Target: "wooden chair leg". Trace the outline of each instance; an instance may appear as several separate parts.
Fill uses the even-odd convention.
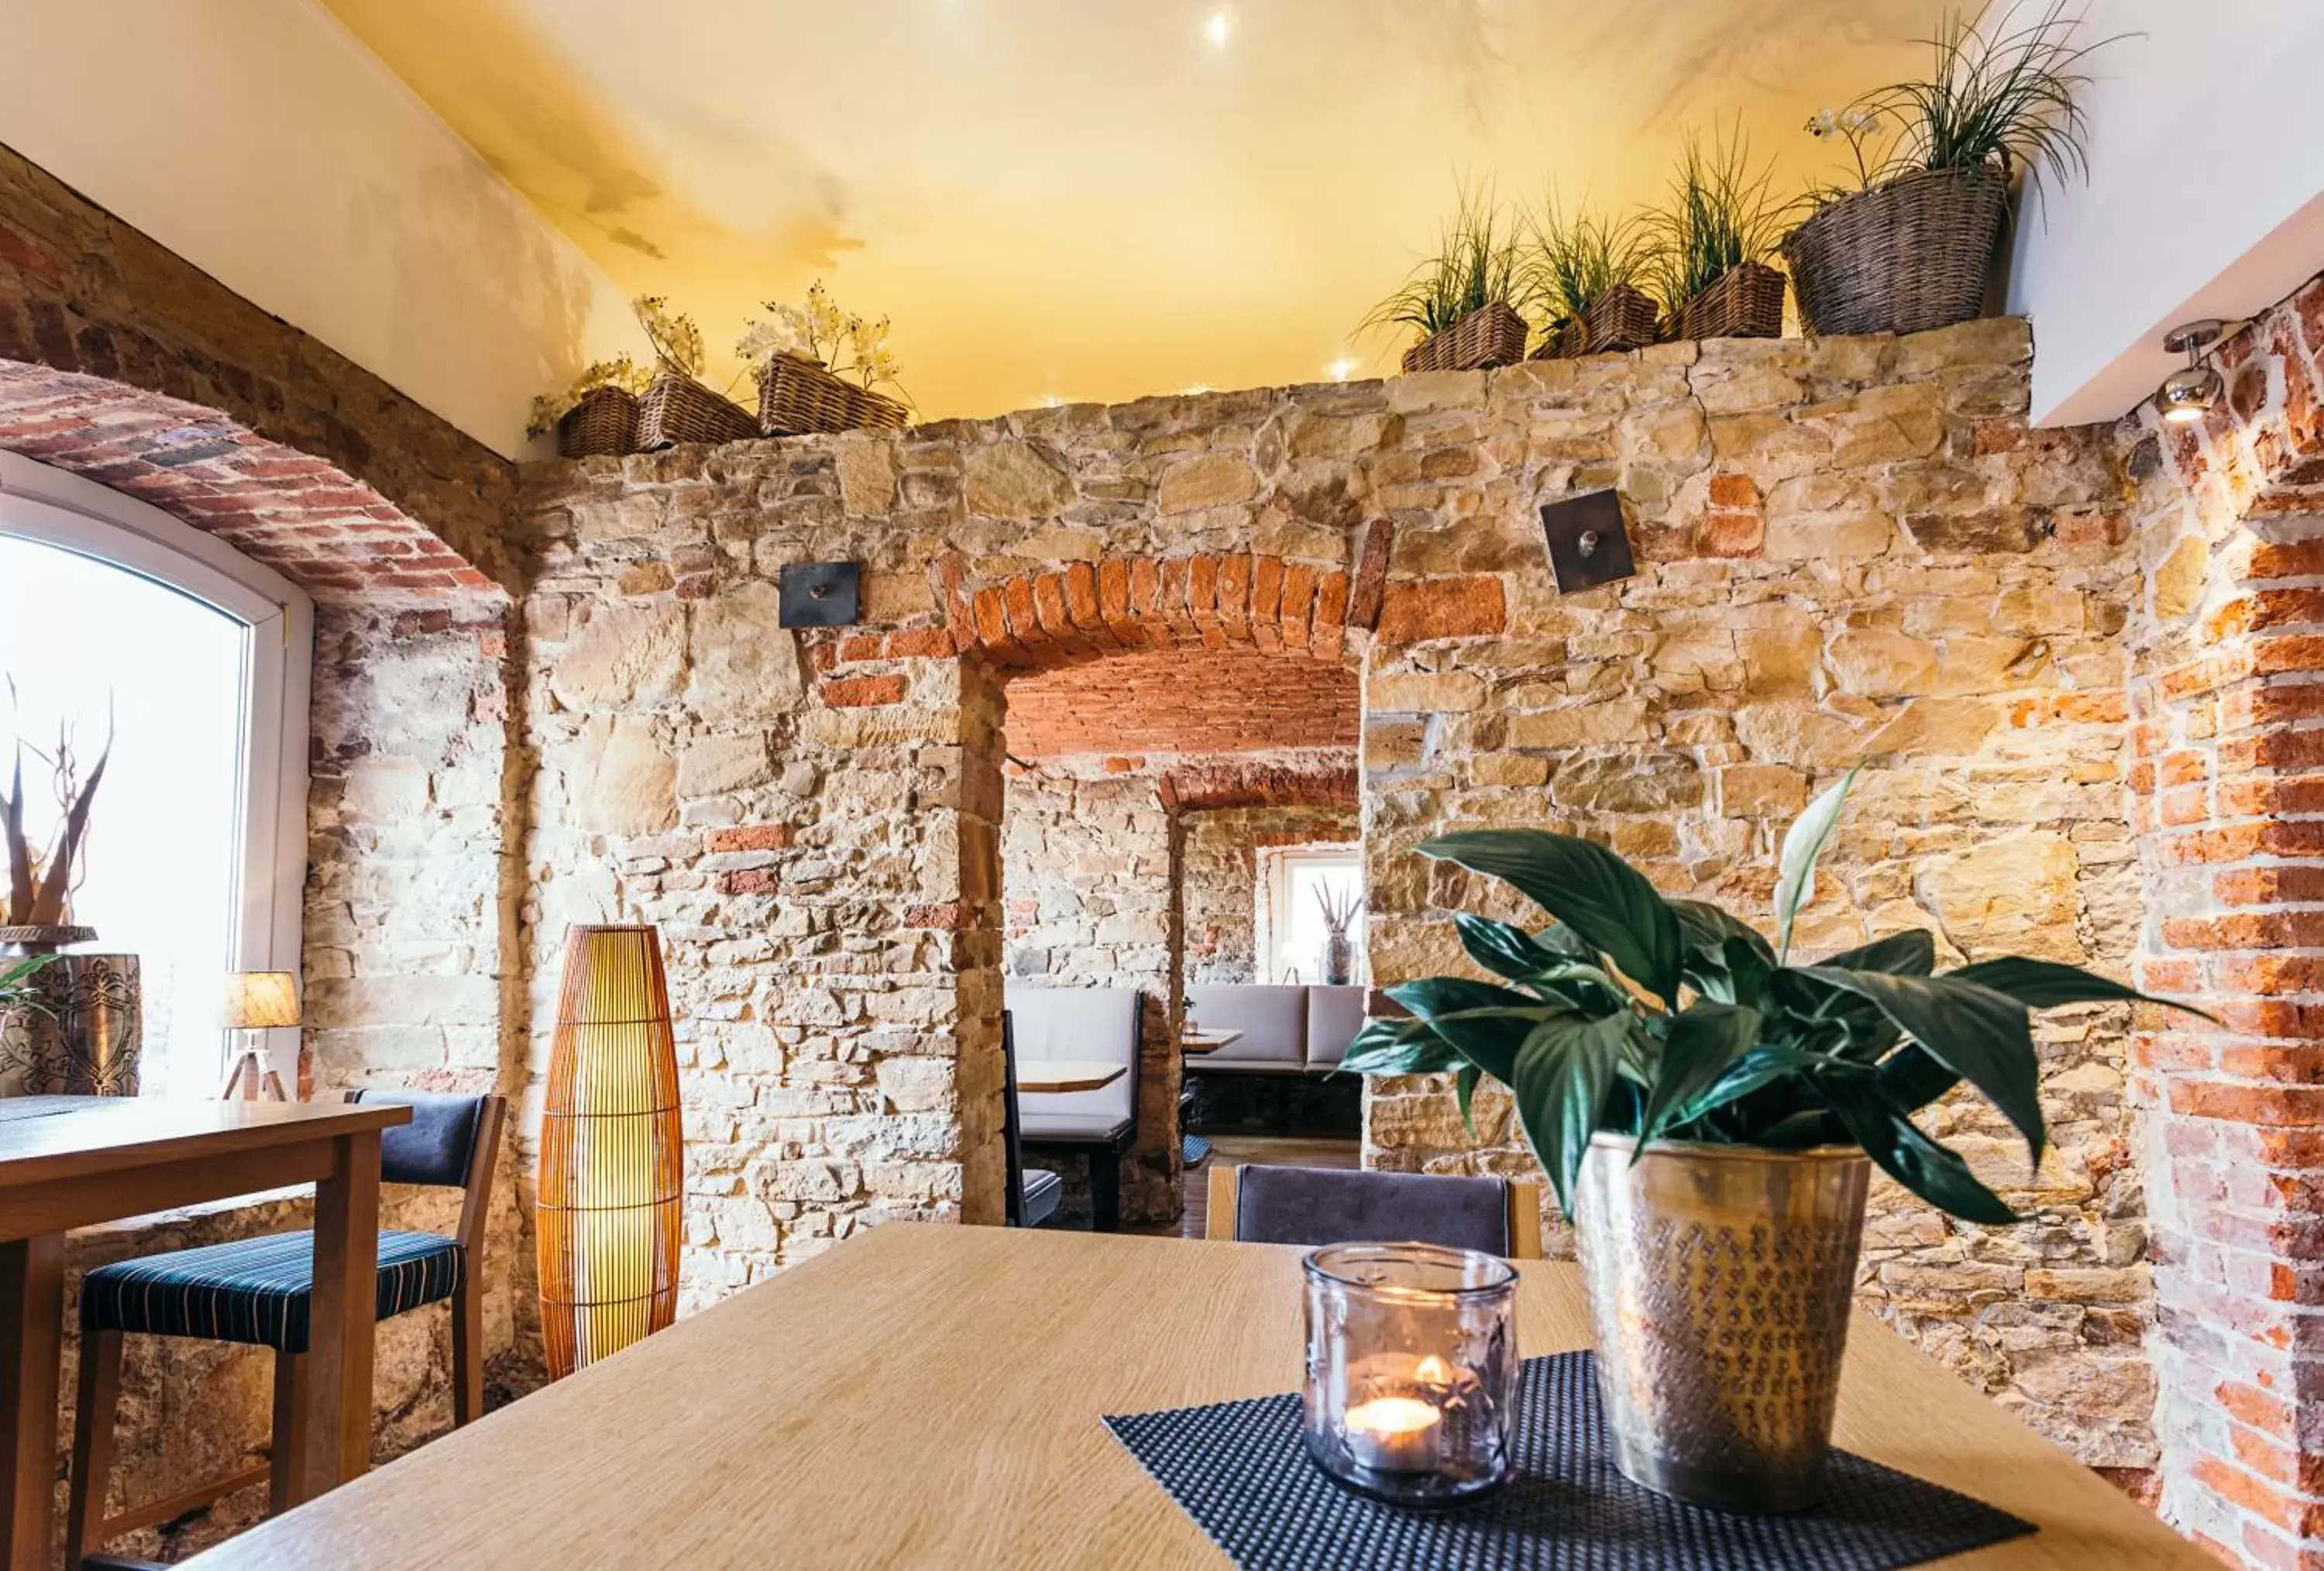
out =
[[[481,1285],[469,1280],[455,1294],[452,1308],[455,1427],[464,1427],[482,1416],[484,1405],[483,1336],[481,1319]]]
[[[69,1491],[65,1566],[77,1571],[86,1557],[101,1548],[124,1345],[121,1331],[103,1330],[86,1334],[81,1345]]]
[[[270,1461],[270,1514],[279,1514],[300,1502],[299,1468],[304,1447],[306,1405],[304,1392],[307,1360],[302,1356],[281,1350],[276,1353],[272,1444]]]
[[[1120,1208],[1119,1198],[1120,1154],[1110,1150],[1093,1151],[1090,1160],[1091,1186],[1093,1231],[1100,1233],[1114,1233],[1120,1230]]]

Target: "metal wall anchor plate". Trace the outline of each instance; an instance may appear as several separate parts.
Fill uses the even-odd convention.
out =
[[[859,619],[860,590],[860,564],[850,561],[786,564],[780,568],[779,585],[779,624],[785,628],[855,625]]]
[[[1550,560],[1561,593],[1574,593],[1634,576],[1636,569],[1625,528],[1618,493],[1609,488],[1541,506],[1540,512]]]

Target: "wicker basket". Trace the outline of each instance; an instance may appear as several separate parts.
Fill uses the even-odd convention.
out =
[[[1777,337],[1782,334],[1784,286],[1784,274],[1762,263],[1746,261],[1727,271],[1717,282],[1685,303],[1676,315],[1674,337],[1683,341],[1729,337]]]
[[[567,458],[627,454],[636,449],[640,418],[640,400],[627,390],[613,386],[600,386],[590,391],[558,420],[555,432],[558,455]]]
[[[1494,301],[1471,313],[1452,328],[1434,334],[1404,354],[1401,369],[1407,374],[1436,371],[1480,369],[1517,364],[1525,359],[1528,330],[1522,318],[1507,302]]]
[[[1527,356],[1528,360],[1538,361],[1578,357],[1587,351],[1587,327],[1583,321],[1569,319],[1546,337]]]
[[[641,402],[636,446],[639,451],[654,451],[681,443],[716,443],[757,438],[761,433],[756,421],[748,411],[687,376],[667,371],[654,381]]]
[[[1916,171],[1829,205],[1794,231],[1784,243],[1805,331],[1821,335],[1921,331],[1972,319],[1982,311],[1987,275],[2006,221],[2007,181],[1998,171]]]
[[[895,429],[905,426],[909,413],[902,403],[845,381],[820,364],[790,355],[772,355],[761,371],[759,384],[759,430],[770,437],[871,428]]]
[[[1615,284],[1601,293],[1592,303],[1587,317],[1587,353],[1632,351],[1655,343],[1657,335],[1657,310],[1653,300],[1630,284]]]

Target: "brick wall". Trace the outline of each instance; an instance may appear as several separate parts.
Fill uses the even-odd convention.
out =
[[[2120,431],[2126,468],[2135,482],[2136,551],[2145,570],[2128,639],[2135,652],[2133,785],[2145,888],[2138,971],[2144,987],[2206,1003],[2218,1024],[2166,1014],[2141,1022],[2138,1087],[2148,1109],[2144,1154],[2155,1235],[2164,1512],[2234,1562],[2268,1567],[2324,1565],[2324,1370],[2318,1361],[2315,1306],[2324,1302],[2324,531],[2323,282],[2312,282],[2218,353],[2229,396],[2203,422],[2167,425],[2144,410]]]

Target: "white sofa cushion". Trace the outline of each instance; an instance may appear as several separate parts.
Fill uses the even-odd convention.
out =
[[[1019,1063],[1074,1059],[1124,1065],[1130,1072],[1110,1085],[1093,1091],[1062,1093],[1020,1092],[1019,1102],[1025,1136],[1035,1139],[1043,1130],[1039,1120],[1071,1116],[1084,1123],[1102,1119],[1110,1124],[1131,1118],[1136,1091],[1142,996],[1135,988],[1043,988],[1011,984],[1006,991]]]
[[[1352,1040],[1364,1023],[1366,989],[1360,986],[1319,985],[1309,988],[1305,1044],[1306,1067],[1314,1070],[1330,1070],[1339,1067]]]
[[[1305,1066],[1306,1035],[1307,988],[1285,984],[1205,984],[1186,989],[1197,1029],[1241,1031],[1242,1038],[1224,1049],[1191,1058],[1196,1067],[1268,1066],[1292,1070]]]

